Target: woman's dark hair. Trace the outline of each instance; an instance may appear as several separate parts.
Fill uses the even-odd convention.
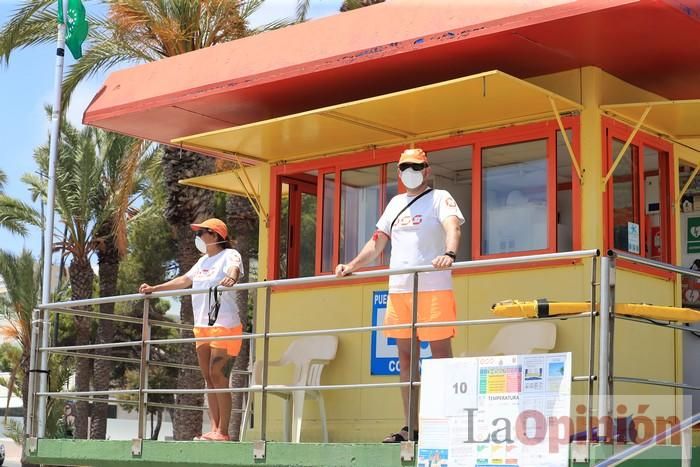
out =
[[[223,249],[231,249],[233,248],[229,239],[225,238],[224,238],[219,234],[215,232],[213,232],[217,239],[218,244],[222,246]]]

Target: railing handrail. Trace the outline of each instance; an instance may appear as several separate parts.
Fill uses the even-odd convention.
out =
[[[650,259],[614,249],[607,252],[608,256],[614,257],[637,263],[666,271],[694,277],[700,278],[700,271],[697,271],[663,262]]]
[[[152,345],[162,345],[207,342],[245,340],[252,340],[265,337],[265,333],[243,333],[239,335],[227,336],[182,338],[152,339],[105,344],[90,344],[77,346],[39,347],[38,351],[61,352],[69,352],[75,350],[90,350],[119,347],[134,347],[144,343]],[[362,332],[407,329],[411,328],[412,324],[394,324],[390,325],[380,325],[344,328],[315,329],[311,330],[276,332],[267,333],[267,337],[271,338],[278,337],[292,337],[341,334],[346,333],[358,333]],[[495,318],[471,320],[461,320],[421,323],[415,323],[416,328],[483,325],[501,324],[528,321],[532,319],[525,317],[508,317],[504,318]],[[567,320],[590,317],[592,312],[584,312],[565,316],[555,315],[537,319],[542,321],[551,320]],[[93,359],[99,359],[105,356],[94,354]]]
[[[341,277],[330,274],[310,277],[251,282],[237,284],[231,287],[219,287],[220,291],[250,290],[271,287],[314,284],[345,281],[360,278],[377,278],[400,274],[406,274],[418,272],[433,272],[437,270],[431,265],[413,267],[364,271]],[[471,269],[491,266],[519,264],[531,262],[553,261],[569,259],[573,260],[600,256],[600,251],[595,249],[565,252],[519,256],[515,257],[473,260],[454,263],[451,267],[440,270]],[[85,306],[143,300],[145,298],[164,298],[207,293],[209,292],[209,288],[199,289],[188,288],[147,294],[133,294],[49,303],[40,305],[39,309],[52,309],[76,306]],[[71,311],[65,310],[68,315]]]
[[[677,424],[672,426],[665,431],[654,436],[639,444],[630,447],[595,465],[595,467],[611,467],[619,464],[647,450],[677,433],[688,429],[700,421],[700,413],[696,413]]]

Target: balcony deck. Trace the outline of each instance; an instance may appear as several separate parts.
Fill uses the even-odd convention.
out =
[[[160,467],[221,466],[256,466],[275,467],[288,466],[311,467],[403,467],[416,465],[415,461],[401,462],[400,457],[400,445],[375,443],[299,443],[267,442],[265,459],[254,460],[253,455],[254,442],[241,443],[166,441],[143,441],[141,456],[132,456],[132,441],[75,440],[39,439],[37,445],[37,451],[27,458],[31,463],[110,467],[132,465]],[[679,465],[680,446],[657,446],[640,457],[626,461],[621,465],[633,467],[674,467]],[[593,458],[602,459],[611,454],[611,446],[593,445]],[[700,467],[700,447],[694,447],[692,467]],[[573,467],[590,465],[587,463],[572,463]]]

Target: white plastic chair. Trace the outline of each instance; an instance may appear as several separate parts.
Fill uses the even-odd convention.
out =
[[[269,361],[269,367],[295,365],[293,380],[288,386],[316,386],[320,385],[321,374],[325,365],[335,358],[339,339],[335,336],[311,336],[301,338],[293,341],[278,361]],[[284,400],[284,440],[299,443],[303,418],[304,403],[306,398],[318,400],[324,442],[328,443],[328,436],[326,415],[322,392],[318,390],[300,390],[288,392],[275,391],[275,385],[268,385],[268,394],[280,397]],[[263,366],[263,361],[256,361],[253,366],[251,387],[260,387],[262,382]],[[248,420],[252,400],[249,396],[241,423],[242,439]]]
[[[526,322],[506,324],[501,327],[487,348],[485,355],[514,355],[547,352],[554,348],[556,340],[556,327],[554,323],[546,321],[534,321],[532,322]],[[464,352],[460,355],[464,357],[483,355],[482,353],[474,354]]]

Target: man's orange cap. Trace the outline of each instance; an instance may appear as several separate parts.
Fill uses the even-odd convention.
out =
[[[425,153],[422,149],[418,148],[411,148],[403,151],[400,157],[399,164],[406,163],[423,163],[427,165],[428,161],[427,157]]]
[[[206,229],[212,230],[218,234],[225,240],[228,238],[228,230],[224,222],[216,218],[210,218],[201,223],[197,224],[191,224],[191,227],[194,231]]]

